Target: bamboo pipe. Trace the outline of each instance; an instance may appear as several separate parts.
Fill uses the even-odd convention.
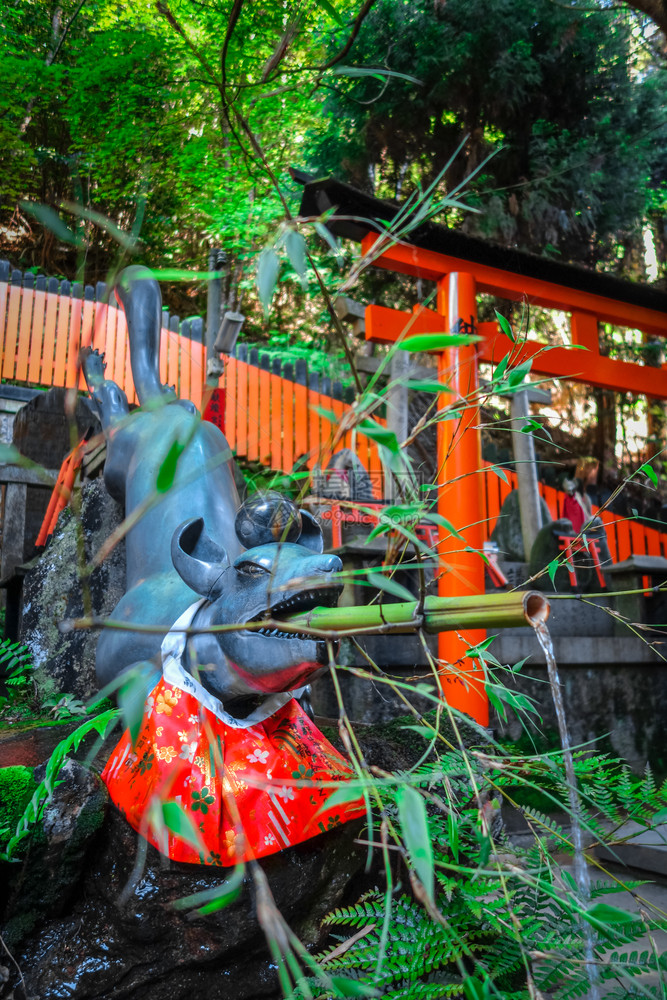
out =
[[[369,634],[411,633],[421,626],[429,633],[476,628],[504,628],[536,625],[547,620],[550,612],[549,602],[542,593],[534,591],[455,597],[427,596],[422,611],[418,602],[390,603],[348,607],[317,607],[307,612],[293,615],[283,619],[294,630],[311,629],[323,632],[344,633],[350,631],[363,630]]]

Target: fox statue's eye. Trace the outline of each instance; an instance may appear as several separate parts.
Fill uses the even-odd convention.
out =
[[[253,577],[259,577],[265,575],[269,572],[266,568],[256,563],[250,562],[245,562],[240,564],[236,567],[238,571],[245,575]]]

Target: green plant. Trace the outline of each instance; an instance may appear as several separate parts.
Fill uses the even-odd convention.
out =
[[[100,737],[104,737],[118,718],[119,710],[111,709],[88,719],[58,744],[47,761],[45,777],[36,788],[17,823],[13,834],[9,835],[0,854],[0,861],[20,861],[20,845],[30,835],[33,828],[40,820],[45,806],[50,800],[57,783],[59,772],[71,752],[76,752],[85,738],[92,732],[96,732]],[[3,837],[12,831],[2,831]]]
[[[399,833],[393,846],[407,867],[398,874],[409,886],[396,882],[395,865],[387,869],[387,888],[367,890],[355,904],[332,911],[323,923],[338,934],[333,946],[317,960],[329,975],[344,975],[379,991],[384,1000],[432,1000],[449,997],[527,1000],[547,996],[559,1000],[588,995],[591,987],[590,951],[599,971],[600,997],[661,996],[641,985],[635,993],[631,980],[642,973],[667,971],[667,958],[651,944],[653,931],[667,927],[667,922],[641,896],[642,881],[624,883],[638,902],[638,912],[631,913],[601,899],[619,891],[615,880],[593,882],[589,902],[581,899],[579,887],[566,866],[553,862],[554,849],[572,854],[571,835],[548,816],[527,808],[521,810],[534,836],[529,847],[511,844],[498,820],[498,802],[517,785],[551,787],[554,806],[567,802],[566,781],[557,755],[528,759],[493,751],[483,753],[452,750],[393,783],[380,782],[381,810],[374,838],[387,857],[388,831]],[[650,774],[636,780],[612,758],[578,756],[575,770],[586,805],[583,816],[589,848],[609,833],[608,826],[631,818],[648,827],[664,820],[667,810],[667,784],[657,788]],[[400,809],[406,786],[411,791],[409,811]],[[628,949],[642,939],[650,946],[641,951]]]

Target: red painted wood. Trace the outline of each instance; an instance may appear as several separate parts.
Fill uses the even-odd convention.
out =
[[[40,380],[42,385],[49,386],[56,384],[54,380],[54,361],[56,330],[59,296],[55,294],[46,292],[46,306],[44,326],[44,337],[42,357],[42,364]]]
[[[268,468],[271,464],[271,379],[269,371],[260,368],[259,373],[259,461]]]
[[[46,294],[46,290],[35,290],[33,302],[33,331],[27,378],[32,384],[41,384],[42,359],[44,350]]]
[[[7,313],[7,320],[4,340],[2,376],[10,379],[14,378],[16,362],[19,328],[21,297],[22,290],[20,286],[10,285]]]

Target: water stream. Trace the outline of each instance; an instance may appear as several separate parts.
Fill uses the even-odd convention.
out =
[[[549,679],[557,720],[566,778],[571,820],[571,832],[574,851],[574,877],[578,888],[580,900],[585,907],[590,900],[590,881],[583,848],[582,814],[581,803],[577,787],[570,739],[566,720],[560,679],[554,654],[551,636],[544,620],[530,619],[539,642],[545,654]],[[587,963],[590,986],[587,1000],[599,1000],[600,996],[597,967],[595,963],[593,931],[589,924],[582,920],[582,930],[585,946],[585,958]]]

